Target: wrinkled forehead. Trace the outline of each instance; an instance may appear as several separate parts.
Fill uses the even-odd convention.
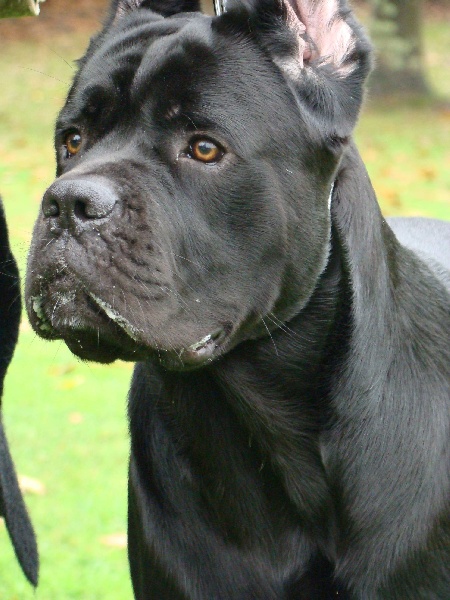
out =
[[[272,103],[277,111],[273,91],[273,78],[276,74],[276,69],[262,54],[255,43],[238,35],[218,33],[213,26],[214,18],[198,13],[187,13],[165,19],[147,10],[141,10],[124,18],[98,41],[83,63],[73,91],[72,107],[94,103],[99,95],[107,98],[119,94],[128,106],[161,108],[167,111],[170,104],[176,101],[183,111],[207,113],[216,124],[226,120],[226,115],[233,113],[233,120],[261,114],[263,106],[266,112]]]
[[[133,93],[138,93],[141,86],[153,79],[165,66],[169,59],[175,54],[182,55],[187,59],[192,49],[201,46],[206,54],[211,46],[211,19],[204,15],[188,13],[169,18],[164,18],[148,10],[141,10],[121,18],[119,22],[100,37],[98,42],[93,44],[93,52],[89,52],[82,69],[79,83],[80,87],[87,86],[94,81],[119,84],[128,76],[128,87],[133,89]]]

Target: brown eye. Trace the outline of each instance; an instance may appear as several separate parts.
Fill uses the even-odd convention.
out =
[[[220,147],[213,142],[209,140],[204,138],[200,138],[193,141],[190,145],[190,156],[194,159],[200,161],[204,163],[215,163],[219,161],[223,156],[224,152]]]
[[[77,154],[81,148],[82,138],[80,134],[76,132],[72,132],[67,134],[64,141],[64,144],[67,150],[68,157],[70,157]]]

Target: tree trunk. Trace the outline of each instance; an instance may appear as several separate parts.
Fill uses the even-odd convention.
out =
[[[371,0],[372,6],[372,20],[371,33],[376,46],[377,53],[376,68],[371,78],[371,90],[375,95],[400,94],[425,95],[429,94],[430,90],[425,77],[423,65],[422,32],[422,0]]]

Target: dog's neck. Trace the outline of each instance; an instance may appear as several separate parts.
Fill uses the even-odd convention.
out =
[[[190,373],[174,373],[162,370],[156,373],[153,365],[137,367],[145,370],[148,387],[135,392],[142,400],[137,401],[135,394],[131,392],[130,418],[140,425],[130,427],[132,432],[146,431],[149,412],[162,419],[178,452],[186,457],[196,479],[210,490],[218,489],[220,481],[226,480],[231,490],[237,474],[245,470],[253,480],[265,481],[268,487],[276,487],[274,480],[281,480],[288,491],[283,502],[301,512],[305,523],[316,536],[323,536],[333,512],[321,461],[318,436],[327,418],[327,384],[335,363],[345,350],[343,330],[340,325],[349,309],[342,280],[339,252],[332,249],[328,265],[307,307],[289,323],[281,326],[269,336],[241,344],[210,367]],[[250,504],[242,517],[229,514],[227,528],[237,523],[236,530],[242,528],[245,521],[250,523],[255,511]],[[136,456],[142,456],[148,441],[138,435],[132,441]],[[211,498],[212,504],[219,503],[221,512],[227,510],[222,500]],[[240,496],[238,481],[232,493]],[[140,402],[151,402],[146,407]]]
[[[350,244],[370,243],[368,230],[382,236],[383,223],[368,177],[355,149],[350,148],[336,179],[331,209],[332,219],[331,248],[328,263],[307,306],[288,323],[282,324],[268,336],[242,343],[209,367],[191,373],[175,373],[144,364],[138,367],[148,384],[131,392],[130,412],[133,449],[137,462],[142,456],[142,469],[153,452],[148,447],[148,433],[155,419],[163,422],[176,453],[185,457],[193,478],[212,495],[210,501],[222,515],[228,505],[210,491],[220,488],[220,481],[227,481],[232,494],[241,494],[236,476],[244,471],[252,480],[264,482],[270,487],[274,479],[281,481],[286,492],[285,502],[302,515],[305,528],[320,538],[333,518],[332,491],[327,480],[320,444],[320,436],[334,415],[329,390],[346,358],[349,338],[353,335],[354,294],[351,287],[361,283],[349,280],[354,276],[347,255]],[[235,525],[237,530],[254,517],[255,509],[244,502],[242,519],[230,512],[227,526]],[[371,296],[376,290],[378,278],[384,280],[378,285],[385,285],[387,257],[379,256],[375,274],[371,274]],[[348,220],[359,219],[358,240],[351,238],[355,228]],[[361,255],[361,248],[353,247],[352,252]]]

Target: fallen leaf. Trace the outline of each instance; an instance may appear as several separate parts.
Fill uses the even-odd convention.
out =
[[[18,479],[20,488],[23,493],[26,494],[41,495],[45,495],[46,489],[42,482],[36,479],[23,475],[19,475]]]
[[[69,422],[72,424],[76,425],[82,423],[84,420],[84,416],[80,413],[76,412],[69,414]]]
[[[394,207],[401,207],[401,201],[399,192],[390,188],[380,187],[379,185],[378,191],[380,200]]]
[[[432,181],[436,179],[437,178],[437,174],[436,169],[435,169],[431,167],[422,167],[424,168],[420,169],[420,174],[422,178],[428,181]]]
[[[26,319],[23,319],[20,324],[20,332],[22,332],[23,333],[32,331],[31,325],[29,323]]]
[[[68,364],[58,365],[52,365],[48,370],[48,374],[53,377],[56,376],[63,376],[71,373],[76,369],[76,365],[73,363],[66,363]]]
[[[111,534],[101,537],[100,540],[101,544],[105,546],[119,548],[127,548],[127,533],[115,533]]]
[[[370,146],[365,148],[364,152],[363,152],[365,160],[368,162],[376,162],[378,159],[380,155],[380,150],[372,146]]]
[[[115,362],[115,367],[120,367],[118,368],[124,369],[128,371],[132,371],[133,370],[135,365],[134,364],[133,362],[128,362],[119,360]],[[104,367],[104,365],[101,366]]]
[[[80,385],[84,384],[86,378],[80,375],[76,375],[78,376],[71,377],[58,382],[55,387],[60,390],[70,390],[80,386]]]

